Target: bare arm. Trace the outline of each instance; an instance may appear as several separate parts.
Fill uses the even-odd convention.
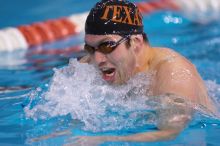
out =
[[[160,130],[153,132],[147,132],[135,134],[127,136],[111,137],[106,137],[106,140],[109,141],[125,141],[142,142],[148,142],[164,140],[173,139],[179,132],[179,130],[169,129],[171,130]]]
[[[88,146],[91,145],[97,145],[103,142],[111,141],[112,142],[120,141],[133,142],[150,142],[154,141],[163,140],[171,139],[176,136],[179,132],[180,131],[170,130],[163,130],[159,131],[151,132],[146,132],[142,133],[134,134],[126,136],[79,136],[78,139],[75,143],[78,145]]]
[[[156,113],[158,118],[157,119],[157,126],[158,130],[156,131],[140,133],[126,136],[122,136],[118,137],[119,142],[120,141],[128,141],[147,142],[154,141],[169,140],[175,138],[185,127],[191,119],[192,115],[192,110],[191,108],[186,101],[182,99],[182,97],[174,95],[175,94],[166,94],[156,97],[152,97],[148,100],[152,100],[156,102],[160,105],[162,105],[157,108]]]
[[[175,138],[181,131],[187,123],[189,120],[188,116],[182,115],[184,116],[174,117],[174,121],[171,120],[168,124],[167,127],[160,129],[156,131],[139,133],[125,136],[80,136],[76,138],[77,140],[73,142],[77,145],[81,145],[85,146],[98,145],[104,142],[111,141],[116,141],[135,142],[151,142],[156,141],[169,140]],[[174,126],[178,124],[178,126],[176,127]],[[180,121],[180,123],[177,122]],[[165,126],[164,124],[163,126]],[[172,125],[173,124],[175,125]]]
[[[157,131],[147,132],[140,133],[123,136],[82,136],[76,137],[79,139],[74,143],[77,143],[84,146],[94,144],[92,145],[97,145],[103,142],[110,141],[116,141],[137,142],[149,142],[156,141],[169,140],[175,138],[184,128],[191,119],[191,110],[188,106],[186,102],[179,97],[173,94],[168,94],[157,97],[153,97],[150,100],[157,102],[163,106],[156,111],[158,116],[158,126],[157,124],[158,129]]]
[[[131,136],[128,136],[128,138],[130,137],[130,140],[139,141],[152,141],[165,140],[173,138],[179,133],[179,131],[174,129],[169,129],[171,130],[163,130],[152,132],[144,133],[136,134],[131,137]]]

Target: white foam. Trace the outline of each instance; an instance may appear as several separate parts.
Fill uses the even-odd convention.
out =
[[[130,127],[134,126],[135,121],[133,116],[137,117],[140,111],[148,109],[148,107],[145,103],[146,98],[144,89],[148,86],[150,77],[144,74],[136,76],[134,79],[129,81],[126,85],[120,86],[111,86],[106,83],[101,79],[98,71],[92,65],[84,64],[80,63],[75,60],[71,60],[69,65],[61,69],[54,69],[55,73],[49,88],[47,92],[42,95],[41,103],[39,103],[32,108],[31,109],[31,104],[25,108],[26,116],[35,119],[45,119],[50,117],[54,117],[64,115],[71,114],[72,118],[82,120],[85,124],[85,129],[95,131],[120,129],[126,127]]]
[[[158,97],[151,97],[146,96],[146,91],[149,87],[153,73],[146,74],[139,74],[130,80],[125,85],[115,86],[108,85],[105,81],[102,80],[97,69],[95,69],[92,65],[79,63],[75,60],[71,60],[68,66],[60,69],[54,69],[55,73],[49,86],[48,90],[39,95],[38,93],[43,92],[39,89],[30,95],[31,101],[29,105],[25,109],[26,116],[37,120],[66,115],[70,114],[73,119],[77,119],[83,122],[85,130],[97,131],[120,130],[126,128],[132,128],[149,124],[155,124],[155,126],[159,119],[159,122],[169,120],[168,117],[175,119],[176,116],[184,116],[189,113],[188,108],[182,108],[187,106],[188,103],[176,96],[170,95],[166,95]],[[210,94],[215,94],[212,92],[216,92],[216,88],[220,89],[219,85],[209,82],[207,84]],[[156,110],[164,112],[160,114],[162,118],[157,119],[156,115],[154,114]],[[220,96],[220,90],[217,95],[213,95],[213,97]],[[37,103],[36,100],[40,100]]]

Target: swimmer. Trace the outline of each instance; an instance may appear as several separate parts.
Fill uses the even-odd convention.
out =
[[[80,60],[83,63],[89,63],[94,65],[99,70],[102,77],[106,82],[113,86],[126,83],[130,78],[139,73],[143,73],[154,72],[153,80],[150,89],[151,92],[145,94],[150,94],[153,99],[157,100],[157,97],[163,97],[160,102],[165,102],[170,105],[172,112],[164,111],[162,110],[158,111],[158,116],[163,116],[159,121],[157,126],[158,130],[153,132],[146,132],[128,135],[126,136],[81,136],[77,137],[76,143],[84,145],[89,144],[89,145],[96,144],[107,141],[121,141],[144,142],[164,140],[168,140],[176,137],[185,127],[190,120],[193,113],[192,107],[186,105],[187,102],[205,107],[210,113],[215,113],[216,111],[211,99],[209,98],[204,84],[194,65],[184,57],[169,48],[154,48],[150,46],[146,35],[143,30],[142,16],[137,7],[131,2],[119,0],[102,0],[95,5],[91,10],[86,20],[85,29],[85,44],[84,49],[89,53]]]

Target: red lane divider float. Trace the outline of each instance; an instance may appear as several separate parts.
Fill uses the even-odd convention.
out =
[[[23,35],[26,40],[28,45],[30,46],[42,44],[43,41],[40,35],[34,27],[30,25],[25,25],[27,26],[22,26],[18,27],[18,29]]]
[[[0,30],[0,51],[13,51],[19,49],[26,49],[30,47],[43,44],[43,43],[47,43],[55,41],[69,36],[78,34],[84,30],[84,25],[88,12],[86,12],[81,14],[75,15],[71,15],[70,17],[57,19],[55,20],[50,20],[42,22],[35,23],[28,25],[23,25],[16,28],[8,28]],[[166,9],[170,9],[175,10],[179,8],[171,1],[173,0],[159,0],[157,1],[144,2],[136,3],[136,4],[140,9],[141,12],[145,14],[153,12],[157,10]]]
[[[18,29],[24,36],[29,46],[34,46],[39,45],[45,43],[52,42],[58,39],[64,38],[68,36],[76,34],[76,26],[66,18],[60,18],[62,19],[52,20],[44,22],[35,23],[30,25],[19,26]]]

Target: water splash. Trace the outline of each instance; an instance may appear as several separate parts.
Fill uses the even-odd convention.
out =
[[[148,91],[154,73],[145,74],[143,73],[135,76],[124,85],[116,86],[112,86],[108,84],[103,80],[101,78],[98,71],[94,66],[84,63],[85,64],[80,63],[75,60],[71,60],[68,66],[60,69],[54,69],[55,73],[47,91],[43,91],[38,88],[38,90],[31,94],[31,101],[25,108],[25,113],[27,117],[37,120],[40,119],[46,119],[59,116],[71,115],[72,119],[76,119],[82,121],[84,124],[84,129],[94,131],[103,131],[127,129],[145,125],[147,124],[151,124],[155,125],[168,117],[167,115],[175,115],[188,113],[188,110],[182,108],[182,107],[190,104],[175,96],[170,96],[164,95],[157,97],[146,96],[146,91]],[[216,84],[210,83],[207,84],[211,94],[217,91],[212,91],[215,87],[219,89]],[[156,116],[156,111],[166,111],[162,115],[162,119]],[[220,94],[218,95],[213,95],[216,99]],[[181,109],[176,107],[181,104]]]
[[[220,85],[218,84],[214,81],[209,80],[205,82],[206,86],[208,90],[208,94],[209,96],[215,104],[219,113],[220,113]]]
[[[41,95],[40,103],[33,105],[33,101],[25,108],[25,112],[27,117],[35,119],[47,119],[47,118],[71,114],[72,118],[81,120],[85,125],[85,129],[94,131],[120,129],[124,127],[130,127],[134,126],[134,123],[144,125],[142,124],[146,124],[146,121],[138,119],[138,116],[143,116],[143,112],[140,111],[149,109],[149,106],[145,104],[146,98],[145,94],[146,90],[145,89],[149,86],[150,80],[150,74],[140,74],[136,76],[125,85],[121,86],[110,86],[103,80],[101,78],[98,71],[92,65],[84,64],[80,63],[75,60],[71,60],[69,65],[61,69],[54,69],[55,73],[53,78],[50,84],[48,91]],[[148,120],[152,122],[152,118]]]

